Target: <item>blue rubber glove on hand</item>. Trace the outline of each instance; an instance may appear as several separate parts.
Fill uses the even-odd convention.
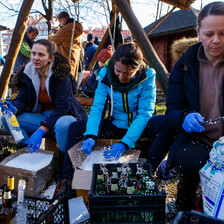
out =
[[[0,102],[1,111],[3,112],[8,109],[14,113],[16,112],[16,108],[8,101],[3,102],[5,103]],[[5,105],[3,104],[7,104],[7,106]]]
[[[1,112],[3,113],[4,111],[8,109],[9,108],[5,105],[4,104],[4,103],[0,101]]]
[[[105,151],[104,154],[103,154],[106,159],[110,160],[114,159],[118,160],[126,150],[125,146],[121,143],[118,143],[113,145],[109,148],[112,150]]]
[[[201,114],[197,113],[191,113],[187,114],[182,125],[183,129],[187,132],[189,133],[194,132],[203,132],[204,130],[204,128],[200,123],[204,122],[203,117],[202,118]]]
[[[31,147],[31,153],[32,153],[38,150],[40,147],[42,141],[43,135],[47,132],[43,130],[38,128],[31,136],[27,141],[26,143],[28,144],[27,148],[27,152]]]
[[[93,138],[87,138],[86,140],[82,142],[82,149],[85,154],[89,155],[96,142]]]
[[[5,101],[5,105],[6,103],[8,107],[10,111],[11,111],[15,114],[16,111],[16,107],[12,106],[14,105],[8,101]]]

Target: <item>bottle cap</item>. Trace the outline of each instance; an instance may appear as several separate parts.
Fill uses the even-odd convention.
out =
[[[9,189],[14,190],[14,176],[8,176],[7,181],[7,185],[11,188]]]

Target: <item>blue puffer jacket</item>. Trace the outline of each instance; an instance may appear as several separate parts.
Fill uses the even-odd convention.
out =
[[[193,136],[193,133],[188,133],[182,128],[182,124],[186,115],[191,112],[200,112],[200,105],[199,82],[199,64],[197,56],[199,47],[201,46],[201,43],[197,43],[189,48],[189,49],[180,59],[175,65],[170,75],[169,79],[167,95],[167,109],[166,113],[167,119],[171,127],[178,131],[176,138],[170,151],[167,164],[167,170],[171,167],[174,156],[178,149],[188,138]],[[224,95],[224,87],[223,89],[223,97]]]
[[[87,116],[84,110],[78,101],[73,95],[72,83],[70,76],[70,66],[67,60],[60,53],[56,53],[52,62],[49,68],[48,76],[45,83],[48,94],[54,106],[54,109],[50,115],[46,119],[42,124],[47,126],[52,129],[57,121],[61,116],[68,115],[72,115],[79,120],[87,119]],[[25,68],[24,72],[20,71],[15,78],[14,83],[19,90],[17,97],[13,101],[12,99],[12,103],[17,109],[17,116],[25,112],[32,112],[37,113],[41,112],[41,105],[38,104],[38,100],[40,85],[40,79],[38,74],[31,61]]]
[[[111,104],[111,115],[113,118],[113,123],[117,128],[127,129],[126,135],[122,138],[121,142],[125,143],[129,148],[133,147],[142,134],[149,120],[154,112],[156,97],[155,70],[142,66],[141,73],[137,75],[135,81],[132,79],[130,83],[126,86],[125,91],[121,91],[120,89],[115,86],[111,85],[110,68],[104,65],[100,72],[100,80],[97,88],[95,94],[94,104],[91,108],[87,124],[86,131],[84,134],[86,138],[91,136],[97,138],[99,132],[99,128],[102,117],[106,103],[110,98]]]

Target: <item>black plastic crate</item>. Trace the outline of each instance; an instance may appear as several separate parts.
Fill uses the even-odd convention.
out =
[[[30,196],[25,196],[25,199],[28,209],[27,224],[49,224],[54,224],[52,223],[59,224],[65,224],[69,223],[68,201],[66,195],[60,195],[56,198],[50,199],[34,197]],[[42,217],[39,221],[37,221],[38,217],[43,213],[44,213]],[[48,210],[49,206],[51,206],[53,202],[57,202],[52,207]]]
[[[190,219],[198,219],[200,224],[224,224],[224,220],[223,220],[206,215],[196,211],[191,210],[193,211],[187,212],[179,212],[175,218],[173,222],[173,224],[186,224],[190,223]]]
[[[155,186],[155,190],[156,194],[150,195],[110,195],[100,196],[96,195],[96,188],[95,190],[97,174],[100,168],[100,164],[93,164],[93,171],[91,187],[88,196],[89,201],[90,217],[90,222],[93,223],[159,223],[165,223],[165,203],[166,193],[163,189],[160,193],[157,186]],[[122,164],[107,164],[106,166],[108,169],[109,175],[111,176],[112,167],[117,166],[121,168]],[[144,163],[143,166],[144,169],[148,170],[149,175],[151,178],[151,165],[148,163]],[[129,165],[134,172],[136,172],[136,163],[129,163]]]

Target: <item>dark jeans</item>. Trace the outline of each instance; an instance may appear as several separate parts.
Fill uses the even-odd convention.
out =
[[[149,150],[148,161],[151,163],[153,172],[154,172],[168,152],[172,143],[174,136],[175,132],[170,128],[166,120],[165,115],[154,115],[149,121],[141,137],[144,138],[153,138],[154,140]],[[123,129],[117,128],[109,119],[104,119],[101,125],[99,136],[99,138],[106,139],[108,138],[113,139],[121,139],[126,133],[128,129]],[[77,143],[83,139],[83,134],[85,131],[86,125],[86,121],[79,121],[71,124],[70,127],[68,137],[67,150]],[[64,162],[66,166],[64,164],[63,173],[67,175],[70,173],[73,173],[73,169],[68,153],[65,153],[65,158]]]
[[[176,204],[178,210],[183,210],[185,211],[194,209],[194,204],[196,197],[196,191],[200,181],[199,171],[205,164],[209,158],[209,153],[211,148],[212,147],[199,140],[191,138],[178,148],[178,150],[174,157],[175,167],[178,174],[179,180],[177,187],[177,199]]]

